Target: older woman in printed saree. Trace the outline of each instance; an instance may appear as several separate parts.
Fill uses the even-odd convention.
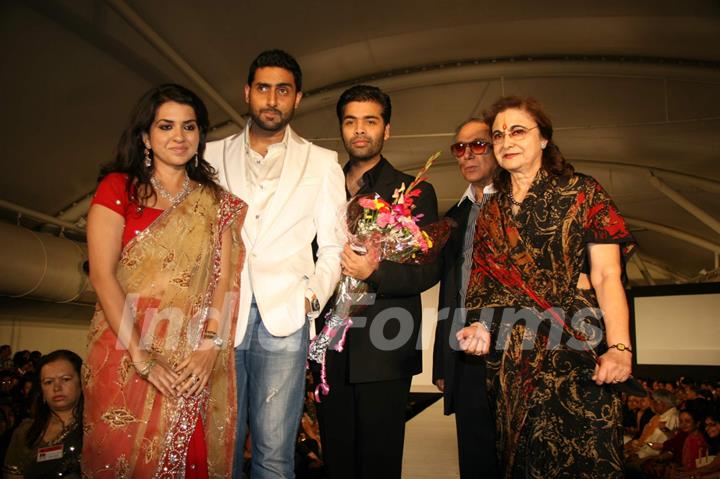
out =
[[[613,383],[626,382],[632,370],[628,310],[622,282],[623,260],[634,247],[634,241],[611,199],[593,178],[574,172],[552,140],[552,124],[533,98],[504,97],[494,103],[486,121],[491,126],[494,152],[501,168],[494,183],[499,193],[484,207],[477,220],[472,272],[467,295],[468,325],[457,334],[460,348],[471,354],[487,354],[489,393],[496,410],[499,458],[506,477],[622,478],[622,443],[621,404]]]
[[[105,167],[88,215],[88,244],[91,280],[99,299],[89,332],[89,349],[82,380],[85,394],[83,474],[88,477],[231,477],[235,429],[235,407],[234,358],[227,339],[234,337],[235,308],[244,249],[239,235],[246,208],[243,202],[215,185],[213,168],[203,159],[208,121],[207,109],[196,94],[178,85],[164,85],[148,91],[139,102],[119,143],[115,162]]]

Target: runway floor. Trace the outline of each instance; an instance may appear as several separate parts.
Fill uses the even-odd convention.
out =
[[[403,479],[446,479],[459,478],[459,474],[457,462],[457,449],[454,416],[444,416],[442,399],[440,399],[406,423],[406,429],[403,460]]]

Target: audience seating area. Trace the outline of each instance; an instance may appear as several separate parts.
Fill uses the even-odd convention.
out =
[[[720,459],[718,455],[720,440],[720,383],[697,382],[689,378],[678,378],[674,381],[666,379],[642,382],[648,392],[647,396],[623,396],[624,449],[628,478],[667,479],[696,478],[720,478]],[[0,347],[0,461],[4,462],[4,456],[14,429],[23,420],[33,416],[32,406],[34,395],[39,394],[32,386],[40,351],[19,351],[14,353],[8,344]],[[323,478],[322,448],[312,394],[314,388],[312,375],[308,374],[307,400],[298,437],[296,460],[298,477]],[[411,418],[414,405],[409,404],[409,414]],[[247,457],[252,454],[248,446]]]

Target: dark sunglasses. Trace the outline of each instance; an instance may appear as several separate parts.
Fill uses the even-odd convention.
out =
[[[453,155],[458,158],[462,157],[465,153],[468,146],[474,155],[484,155],[490,152],[490,143],[480,140],[476,140],[471,142],[466,143],[462,142],[458,142],[451,145],[450,149]]]

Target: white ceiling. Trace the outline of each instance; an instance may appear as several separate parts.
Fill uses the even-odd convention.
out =
[[[198,91],[208,104],[216,138],[237,130],[229,110],[246,113],[242,90],[250,61],[263,49],[282,48],[294,54],[303,67],[305,98],[293,124],[301,134],[342,154],[333,106],[341,90],[358,81],[379,85],[391,94],[393,100],[392,139],[386,144],[385,155],[397,166],[413,172],[437,149],[444,153],[430,175],[444,211],[461,195],[464,185],[447,150],[455,125],[484,109],[504,93],[537,96],[554,121],[557,143],[576,169],[594,176],[609,190],[625,215],[634,219],[633,227],[652,280],[659,283],[690,279],[716,268],[714,251],[720,251],[720,232],[689,213],[650,183],[650,172],[712,218],[720,218],[720,38],[720,3],[716,0],[656,1],[446,1],[308,1],[300,2],[194,1],[6,0],[0,4],[0,40],[3,44],[0,89],[3,173],[0,177],[0,199],[54,216],[93,190],[100,163],[108,161],[134,101],[151,86],[172,80]],[[163,42],[218,94],[220,101],[157,47]],[[628,271],[634,284],[648,283],[634,262]],[[14,222],[17,216],[5,208],[0,217]],[[23,219],[24,226],[35,227],[38,223]]]

